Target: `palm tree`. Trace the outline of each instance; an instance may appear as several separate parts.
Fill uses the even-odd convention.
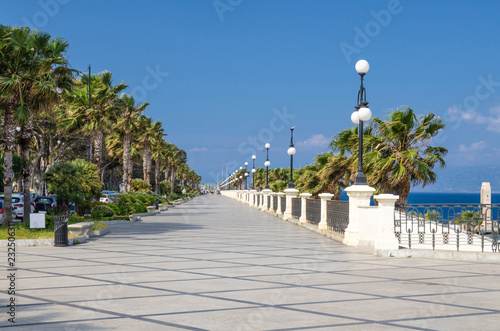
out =
[[[444,156],[448,153],[446,148],[430,146],[433,137],[437,135],[445,126],[441,119],[432,113],[423,116],[417,117],[411,108],[405,106],[402,110],[398,109],[388,116],[388,121],[383,121],[375,117],[370,126],[364,133],[364,149],[365,153],[364,164],[368,184],[374,186],[380,191],[388,193],[395,193],[399,195],[398,203],[406,204],[412,184],[425,186],[436,181],[437,176],[433,169],[434,165],[445,166]],[[356,165],[358,140],[357,130],[352,129],[341,132],[329,145],[343,156],[347,151],[350,155],[343,166],[351,173],[350,179],[352,183]]]
[[[70,93],[65,94],[67,109],[67,118],[62,119],[65,127],[80,127],[86,135],[90,135],[93,140],[93,147],[94,151],[93,160],[101,171],[101,163],[102,159],[104,134],[109,132],[118,119],[121,109],[118,104],[118,93],[124,90],[128,86],[122,82],[118,85],[112,85],[112,76],[110,72],[105,71],[96,75],[91,75],[90,79],[91,101],[91,108],[88,108],[88,81],[89,77],[84,75],[76,84],[75,89]]]
[[[128,186],[129,180],[128,180],[131,158],[130,154],[131,142],[131,135],[133,130],[136,126],[138,119],[149,104],[147,102],[137,106],[132,95],[122,94],[119,100],[118,105],[121,107],[122,111],[117,122],[116,126],[123,134],[123,178],[122,182],[125,192],[127,192],[131,189]]]
[[[5,195],[7,209],[10,209],[12,192],[11,161],[13,145],[12,135],[15,126],[14,117],[21,126],[21,148],[23,159],[23,189],[25,201],[30,201],[30,149],[33,136],[33,115],[52,104],[59,98],[57,92],[58,88],[67,88],[71,86],[71,70],[66,67],[67,61],[63,56],[68,46],[67,42],[61,38],[52,39],[49,33],[33,31],[26,27],[16,28],[1,27],[0,35],[1,41],[0,62],[1,70],[0,88],[1,92],[0,97],[5,109],[5,122],[6,126],[4,132],[6,153],[4,161],[6,170]],[[24,220],[29,219],[30,203],[24,205]],[[6,210],[7,220],[3,221],[5,226],[10,220],[10,211]]]

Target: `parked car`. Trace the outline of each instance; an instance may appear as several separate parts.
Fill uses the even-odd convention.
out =
[[[23,218],[24,216],[24,195],[21,193],[13,193],[12,196],[12,209],[14,213],[15,213],[17,218]],[[30,201],[30,207],[31,213],[34,213],[35,209],[34,203]],[[0,200],[4,201],[4,196],[2,193],[0,196]]]
[[[0,225],[3,221],[4,211],[3,206],[4,208],[4,201],[2,200],[0,200]],[[15,219],[17,216],[14,212],[13,210],[12,212],[12,219]]]
[[[100,198],[101,203],[102,202],[109,203],[114,203],[116,204],[118,200],[119,194],[104,194],[104,196]]]
[[[54,198],[49,196],[38,196],[35,200],[35,207],[37,211],[43,211],[47,212],[50,208],[54,208],[56,206],[56,202]]]

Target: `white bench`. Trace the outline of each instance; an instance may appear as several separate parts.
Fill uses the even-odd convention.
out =
[[[89,237],[88,233],[92,228],[94,224],[94,222],[79,222],[81,223],[69,224],[68,227],[70,233],[75,234],[79,236],[84,236]]]

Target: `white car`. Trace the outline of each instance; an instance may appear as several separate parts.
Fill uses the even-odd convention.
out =
[[[114,193],[112,194],[103,194],[104,196],[100,198],[100,202],[109,203],[117,203],[117,202],[119,195]]]
[[[12,207],[13,213],[15,213],[17,218],[23,218],[24,216],[24,195],[20,193],[13,193],[12,196]],[[35,209],[33,203],[30,203],[31,209],[30,207],[31,213],[34,213]],[[4,194],[0,195],[0,200],[4,200]]]
[[[0,225],[3,221],[4,211],[3,207],[4,201],[2,200],[0,200]],[[16,215],[13,210],[12,215],[12,219],[15,219],[17,215]]]

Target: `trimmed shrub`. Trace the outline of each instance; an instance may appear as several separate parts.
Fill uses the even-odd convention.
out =
[[[106,205],[111,208],[112,209],[113,209],[115,215],[120,215],[120,209],[117,205],[113,203],[110,203]]]
[[[146,213],[148,212],[147,208],[143,205],[141,204],[135,204],[134,206],[133,213]]]
[[[106,205],[96,205],[92,210],[91,214],[92,218],[96,219],[104,217],[111,217],[115,214],[113,210],[113,209]]]

